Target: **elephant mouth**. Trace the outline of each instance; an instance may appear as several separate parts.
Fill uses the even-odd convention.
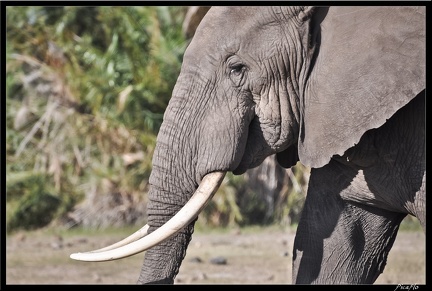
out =
[[[247,171],[248,167],[243,164],[240,164],[237,168],[232,171],[233,174],[236,175],[241,175],[245,173]]]
[[[270,151],[265,153],[250,155],[246,156],[245,154],[243,158],[239,164],[232,172],[234,175],[241,175],[245,173],[248,169],[254,168],[258,166],[263,162],[265,158],[272,154],[274,154],[274,152]],[[252,158],[249,157],[252,156]]]
[[[101,261],[109,261],[123,258],[137,254],[149,249],[154,246],[170,238],[192,222],[212,198],[218,189],[224,178],[226,173],[225,171],[219,172],[210,173],[204,176],[199,186],[191,198],[180,211],[161,227],[149,234],[147,233],[149,226],[146,225],[130,236],[121,241],[106,247],[88,252],[71,254],[70,258],[75,260],[96,262]]]

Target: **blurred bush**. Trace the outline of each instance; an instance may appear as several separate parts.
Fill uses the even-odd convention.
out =
[[[186,46],[182,30],[182,22],[186,11],[186,7],[40,7],[8,6],[6,10],[6,69],[7,183],[9,231],[20,226],[27,228],[31,222],[23,218],[23,209],[30,210],[29,203],[35,203],[47,193],[58,200],[55,208],[63,209],[54,216],[64,218],[68,225],[100,226],[122,224],[126,216],[129,224],[145,217],[145,195],[156,135],[173,86],[180,70],[182,56]],[[20,183],[11,182],[22,177],[24,172],[46,177],[44,182],[33,188],[34,180]],[[116,207],[124,209],[124,201],[136,204],[134,215],[129,216],[120,211],[114,214],[108,210]],[[73,210],[77,201],[83,202]]]

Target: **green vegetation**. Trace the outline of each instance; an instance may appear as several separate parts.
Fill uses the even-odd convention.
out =
[[[117,199],[141,204],[151,168],[151,159],[157,133],[174,84],[180,69],[182,56],[186,45],[181,29],[185,8],[180,7],[7,7],[7,74],[6,78],[7,134],[7,165],[8,229],[29,228],[29,221],[22,219],[23,203],[40,214],[45,212],[45,208],[32,205],[40,203],[39,198],[48,193],[59,201],[57,217],[64,216],[78,201],[85,200],[88,205],[84,210],[93,211],[92,219],[77,218],[70,223],[82,223],[92,226],[110,225],[121,218],[116,215],[111,219],[93,219],[97,212],[94,203],[100,195],[107,196],[105,204],[113,203]],[[145,207],[141,206],[131,217],[124,219],[131,224],[143,215]],[[99,211],[110,206],[101,204]]]
[[[411,215],[407,215],[402,222],[399,229],[402,231],[423,231],[422,227],[418,219],[415,217]]]
[[[163,115],[181,66],[182,57],[187,44],[182,32],[182,26],[187,7],[65,7],[11,6],[6,8],[6,112],[7,230],[34,229],[55,222],[66,226],[105,227],[141,224],[146,216],[146,195],[156,137]],[[303,189],[293,187],[277,188],[272,193],[272,204],[262,204],[268,198],[257,192],[243,177],[228,176],[219,192],[203,213],[202,223],[217,225],[245,225],[261,221],[268,223],[285,221],[299,211],[304,196]],[[270,217],[269,210],[276,210]],[[290,195],[294,188],[297,194]]]

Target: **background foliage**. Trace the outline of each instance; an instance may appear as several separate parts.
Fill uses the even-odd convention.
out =
[[[167,104],[180,69],[183,54],[188,42],[181,30],[188,7],[10,7],[6,8],[6,112],[7,230],[34,229],[54,223],[70,227],[79,225],[87,227],[121,226],[127,224],[142,224],[145,220],[147,186],[156,136]],[[261,223],[292,223],[298,220],[309,172],[300,165],[290,170],[283,170],[271,157],[260,167],[249,171],[243,176],[228,175],[219,192],[201,215],[198,223],[216,225],[241,225]]]

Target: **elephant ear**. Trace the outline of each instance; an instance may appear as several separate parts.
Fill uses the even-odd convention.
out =
[[[316,8],[311,20],[311,46],[316,46],[314,57],[306,92],[302,101],[303,113],[300,128],[298,151],[300,161],[308,167],[321,167],[328,163],[333,155],[343,155],[346,150],[356,144],[367,130],[380,127],[399,109],[406,104],[425,88],[425,8],[407,7],[347,7]]]

